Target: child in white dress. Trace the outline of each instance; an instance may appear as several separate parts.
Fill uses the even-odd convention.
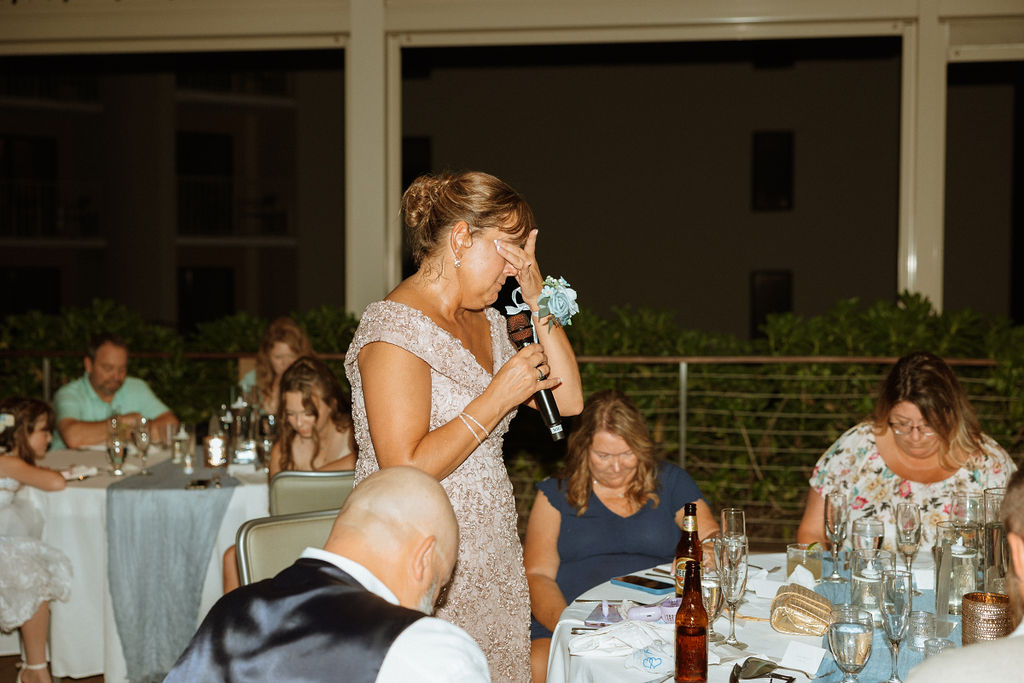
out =
[[[20,627],[26,657],[17,676],[18,683],[47,683],[51,680],[47,665],[46,649],[49,621],[49,600],[67,600],[71,576],[70,562],[62,552],[39,541],[44,520],[29,500],[15,496],[21,487],[30,486],[49,491],[65,489],[65,479],[59,472],[35,465],[35,460],[44,456],[52,438],[54,411],[47,403],[36,399],[15,397],[0,401],[0,631],[9,632]]]

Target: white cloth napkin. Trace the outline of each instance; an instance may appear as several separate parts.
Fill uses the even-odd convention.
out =
[[[669,624],[635,621],[623,621],[591,632],[575,636],[569,642],[569,652],[573,655],[590,655],[611,657],[626,656],[625,668],[643,671],[654,675],[671,673],[674,669],[675,652],[674,647],[675,628],[673,624]],[[709,651],[709,665],[719,664],[719,655]]]
[[[78,465],[72,465],[69,469],[61,470],[61,473],[65,480],[78,480],[97,475],[99,470],[96,466]]]
[[[814,591],[816,583],[815,579],[812,573],[802,565],[796,565],[793,571],[787,579],[786,583],[791,584],[797,584]]]
[[[754,592],[758,597],[767,598],[772,598],[776,595],[778,588],[785,584],[781,581],[773,580],[769,578],[769,574],[767,569],[748,570],[747,589]]]
[[[637,621],[623,621],[593,631],[575,636],[569,641],[569,652],[574,655],[585,654],[599,654],[605,656],[619,656],[632,654],[636,650],[642,650],[653,645],[671,645],[670,652],[674,652],[674,625]]]

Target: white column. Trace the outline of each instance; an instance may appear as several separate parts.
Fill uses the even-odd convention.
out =
[[[387,185],[386,104],[386,54],[384,20],[384,0],[350,0],[351,36],[345,58],[345,114],[346,146],[345,151],[346,205],[345,296],[347,309],[359,315],[367,304],[383,297],[394,283],[389,278],[390,264],[388,250],[386,189]]]
[[[899,291],[908,290],[927,296],[937,310],[942,311],[943,299],[944,208],[947,64],[948,27],[938,19],[938,0],[922,0],[917,24],[904,32],[901,138],[901,168],[899,237],[897,286]]]

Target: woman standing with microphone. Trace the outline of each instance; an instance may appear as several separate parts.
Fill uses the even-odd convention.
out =
[[[545,317],[536,322],[537,342],[514,351],[502,316],[491,308],[508,276],[517,278],[525,304],[537,313],[545,284],[536,260],[537,229],[531,208],[509,185],[480,171],[419,177],[405,192],[402,202],[403,216],[418,269],[382,300],[367,307],[345,359],[346,372],[352,386],[353,416],[359,452],[356,468],[357,483],[382,467],[410,464],[436,477],[449,495],[460,525],[459,557],[454,576],[436,614],[466,629],[484,650],[494,681],[530,681],[529,600],[511,483],[502,459],[502,438],[520,403],[530,405],[535,391],[550,389],[561,415],[577,415],[583,406],[580,377],[571,345],[560,325]]]

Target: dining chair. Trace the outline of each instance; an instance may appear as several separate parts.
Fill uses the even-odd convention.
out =
[[[270,511],[271,516],[340,508],[354,486],[354,470],[349,470],[323,472],[291,471],[281,471],[272,478],[269,485]]]
[[[239,572],[240,584],[244,585],[272,577],[293,563],[307,546],[322,547],[326,541],[339,511],[335,509],[305,513],[265,517],[246,521],[239,528],[236,538],[236,555]]]

